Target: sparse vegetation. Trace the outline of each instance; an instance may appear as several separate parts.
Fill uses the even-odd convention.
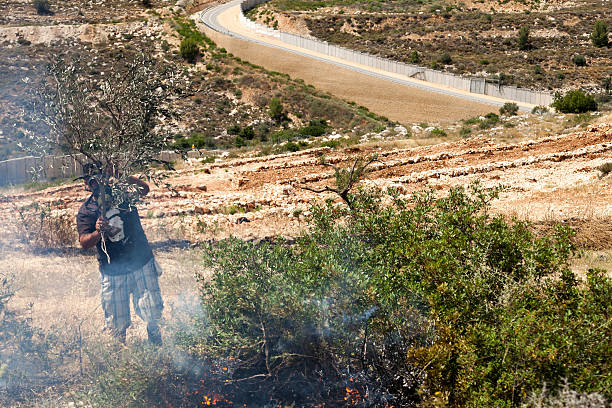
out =
[[[458,74],[484,76],[491,79],[500,72],[508,74],[503,84],[540,89],[556,89],[580,86],[592,86],[612,62],[605,49],[584,49],[583,34],[593,32],[595,22],[607,14],[607,6],[601,2],[591,2],[579,8],[538,6],[538,12],[530,12],[529,7],[536,7],[534,1],[507,3],[500,9],[495,1],[483,0],[471,5],[422,2],[388,2],[384,4],[363,3],[341,0],[327,0],[318,2],[287,0],[273,0],[264,6],[259,6],[254,10],[277,12],[306,23],[311,34],[325,41],[394,60],[420,65]],[[589,63],[586,67],[577,67],[571,59],[578,53],[585,55]],[[452,56],[452,63],[443,63],[439,57],[446,53]],[[571,25],[557,23],[574,18],[581,23]],[[533,75],[536,64],[540,64],[541,74]],[[539,35],[550,30],[556,35]],[[561,70],[564,74],[563,79],[556,76]],[[345,15],[330,10],[344,10]],[[328,7],[325,12],[317,9]]]

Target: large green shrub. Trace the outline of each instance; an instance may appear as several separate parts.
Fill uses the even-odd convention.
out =
[[[597,111],[597,104],[592,95],[585,94],[582,90],[570,90],[564,96],[557,92],[554,97],[554,101],[551,105],[560,112],[565,113],[582,113],[590,111]]]
[[[441,199],[432,192],[421,192],[405,200],[394,192],[362,191],[344,196],[347,207],[328,202],[312,208],[308,230],[292,245],[286,242],[251,243],[233,239],[207,247],[207,264],[212,270],[212,277],[200,276],[203,301],[209,316],[197,349],[233,355],[241,368],[233,373],[236,378],[261,378],[258,390],[288,403],[298,402],[298,387],[318,397],[335,395],[330,382],[342,387],[346,379],[335,367],[348,367],[348,371],[362,374],[355,387],[368,385],[370,407],[391,396],[395,406],[403,406],[420,401],[425,406],[478,407],[517,407],[530,392],[541,389],[544,382],[554,389],[565,379],[579,392],[599,391],[610,397],[612,382],[609,358],[610,340],[609,316],[612,311],[612,283],[603,271],[590,271],[586,283],[579,282],[567,265],[574,251],[570,229],[560,227],[552,236],[535,237],[526,223],[488,214],[488,204],[498,193],[475,185],[468,190],[457,188]]]
[[[183,38],[180,44],[180,53],[182,57],[190,63],[194,63],[196,59],[199,54],[199,46],[197,40],[191,37]]]

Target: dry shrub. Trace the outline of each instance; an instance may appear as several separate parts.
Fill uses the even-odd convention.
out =
[[[76,242],[76,229],[74,217],[63,210],[53,209],[48,205],[42,205],[37,202],[31,202],[33,203],[15,208],[18,215],[17,220],[22,242],[31,247],[36,248],[55,248],[71,246]]]
[[[601,174],[600,176],[603,177],[607,176],[611,171],[612,173],[612,162],[607,162],[598,167],[598,171],[599,170]]]
[[[609,240],[612,235],[612,226],[609,219],[605,218],[597,218],[591,217],[589,218],[572,218],[561,221],[556,221],[552,220],[533,223],[531,227],[536,236],[543,236],[551,234],[559,223],[559,222],[570,227],[577,233],[572,240],[579,249],[600,250],[612,248],[612,242]]]
[[[531,394],[527,401],[522,408],[604,408],[608,406],[605,398],[600,393],[582,393],[572,390],[566,380],[562,388],[555,393],[551,393],[547,388],[546,383],[539,392]]]

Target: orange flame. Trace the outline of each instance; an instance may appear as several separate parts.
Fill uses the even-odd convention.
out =
[[[359,391],[355,388],[346,387],[346,394],[344,398],[344,400],[350,403],[355,403],[359,402],[362,398],[362,397]]]

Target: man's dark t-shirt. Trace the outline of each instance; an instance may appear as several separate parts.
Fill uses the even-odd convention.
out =
[[[142,227],[137,209],[135,208],[120,207],[119,209],[115,208],[107,211],[107,218],[111,226],[116,226],[119,232],[113,236],[105,238],[106,251],[108,255],[102,250],[102,239],[96,245],[98,253],[97,257],[102,272],[108,275],[123,275],[140,268],[150,261],[153,257],[152,251]],[[91,233],[95,231],[96,222],[100,215],[100,210],[96,199],[92,194],[80,208],[77,215],[77,228],[79,236]],[[110,256],[110,263],[107,261]]]

